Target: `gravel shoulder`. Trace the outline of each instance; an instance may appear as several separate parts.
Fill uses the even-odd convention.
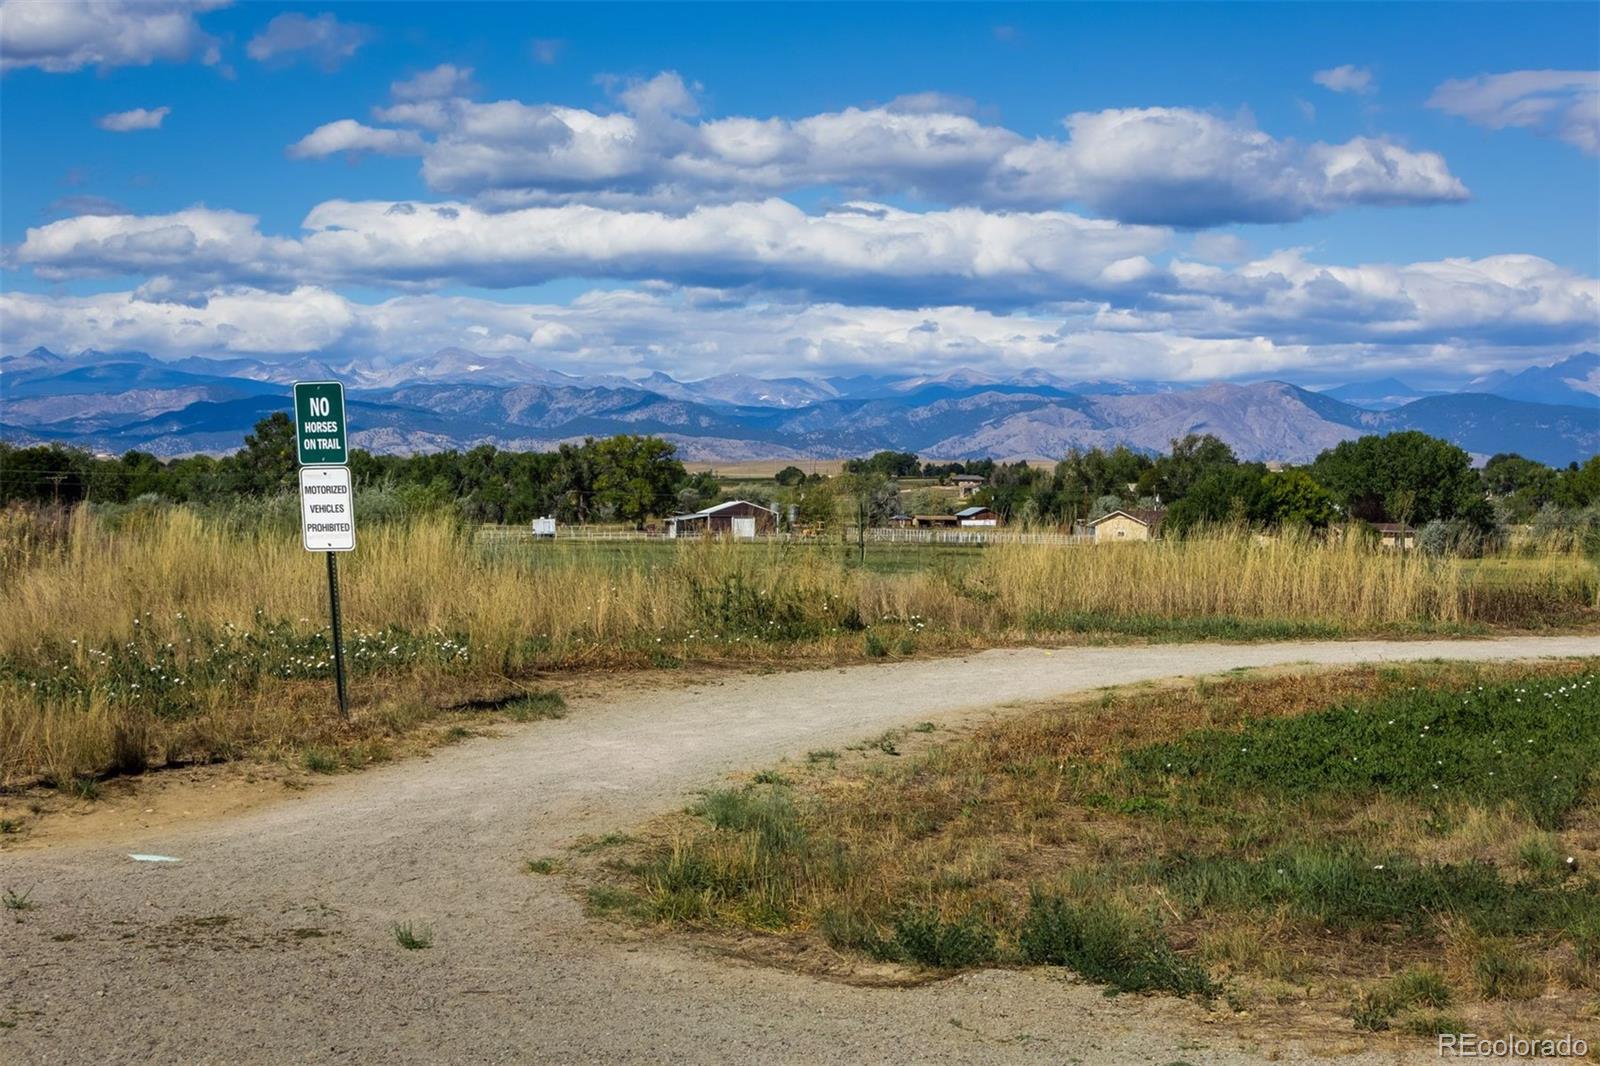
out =
[[[1436,1061],[1431,1049],[1377,1037],[1338,1047],[1253,1046],[1236,1024],[1186,1002],[1105,996],[1059,973],[991,971],[914,988],[861,988],[743,964],[700,949],[590,922],[559,879],[523,874],[522,862],[585,836],[629,827],[736,772],[921,721],[945,722],[1095,688],[1251,667],[1435,659],[1497,660],[1600,654],[1600,637],[1566,636],[1486,640],[1157,646],[993,651],[962,658],[727,678],[712,683],[575,701],[568,718],[519,726],[201,824],[123,825],[40,848],[0,851],[0,887],[27,893],[35,909],[0,916],[0,1062],[300,1062],[759,1061],[1100,1062]],[[430,950],[402,951],[390,932],[395,921],[431,928]],[[178,863],[134,862],[129,853],[174,856]]]

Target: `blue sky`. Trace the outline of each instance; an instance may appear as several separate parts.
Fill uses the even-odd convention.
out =
[[[3,348],[139,348],[160,356],[355,357],[398,363],[457,346],[577,372],[802,373],[1042,366],[1067,376],[1337,379],[1392,373],[1440,383],[1592,348],[1600,318],[1600,6],[1574,5],[650,5],[137,3],[5,5],[0,17],[0,220]]]

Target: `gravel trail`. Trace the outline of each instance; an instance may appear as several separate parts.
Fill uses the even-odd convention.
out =
[[[859,740],[886,729],[1118,684],[1281,664],[1600,655],[1600,637],[1570,636],[1488,640],[1149,646],[992,651],[963,658],[755,676],[576,703],[566,719],[530,724],[332,782],[231,819],[0,854],[0,886],[30,892],[37,909],[0,917],[0,1026],[0,1063],[180,1063],[865,1062],[979,1062],[1188,1063],[1286,1061],[1350,1051],[1339,1062],[1436,1061],[1430,1048],[1389,1043],[1326,1049],[1250,1046],[1195,1004],[1133,997],[1110,998],[1059,973],[982,972],[918,988],[858,988],[732,961],[686,944],[636,937],[588,920],[558,879],[522,873],[523,859],[554,852],[579,835],[627,828],[740,770]],[[398,920],[432,927],[431,950],[401,951],[390,931]],[[178,863],[133,862],[130,852],[177,856]]]

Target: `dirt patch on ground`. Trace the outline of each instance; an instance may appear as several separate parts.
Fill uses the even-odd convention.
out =
[[[319,778],[278,764],[254,762],[173,769],[103,782],[94,800],[78,798],[63,790],[38,788],[0,796],[0,820],[10,831],[0,837],[0,849],[22,851],[57,845],[82,845],[110,839],[123,839],[146,832],[167,832],[241,815],[266,804],[293,802],[306,790],[317,786]]]

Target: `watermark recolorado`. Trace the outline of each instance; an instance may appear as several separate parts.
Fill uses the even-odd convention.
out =
[[[1561,1037],[1545,1037],[1535,1038],[1509,1035],[1497,1038],[1484,1037],[1474,1033],[1439,1033],[1437,1049],[1439,1056],[1498,1058],[1502,1059],[1555,1058],[1585,1058],[1590,1048],[1585,1039],[1568,1034]]]

